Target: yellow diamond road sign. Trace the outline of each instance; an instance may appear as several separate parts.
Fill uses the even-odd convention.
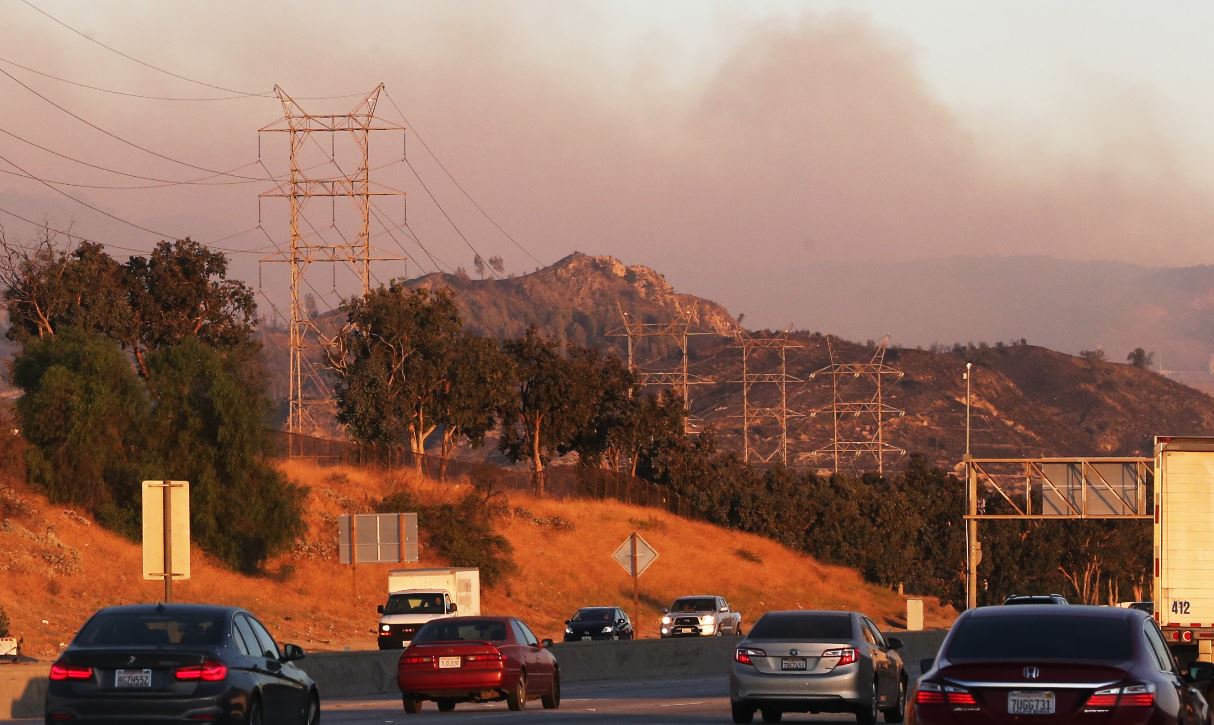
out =
[[[630,576],[638,577],[658,558],[658,553],[638,534],[633,532],[617,549],[613,555],[614,560],[621,565]]]

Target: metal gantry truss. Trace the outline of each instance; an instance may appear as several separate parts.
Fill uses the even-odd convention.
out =
[[[742,384],[742,414],[738,416],[742,419],[743,460],[750,463],[752,457],[763,463],[771,463],[777,456],[784,465],[788,465],[788,418],[803,417],[802,413],[792,410],[788,406],[787,384],[806,382],[802,379],[787,374],[787,350],[792,349],[803,349],[806,345],[793,339],[786,333],[776,336],[754,336],[741,332],[734,346],[742,350],[742,378],[731,382]],[[780,427],[777,446],[764,452],[751,443],[751,428],[762,420],[774,420]],[[751,370],[751,353],[763,350],[777,350],[779,359],[779,371],[755,372]],[[759,406],[753,404],[751,394],[755,385],[773,385],[778,387],[779,405]]]
[[[274,88],[285,112],[280,119],[260,129],[259,133],[287,133],[290,141],[290,174],[288,180],[261,194],[261,198],[286,198],[290,205],[290,246],[286,254],[264,258],[261,262],[282,262],[290,265],[289,372],[289,405],[287,425],[289,433],[306,433],[318,425],[310,411],[314,408],[333,409],[332,392],[316,362],[306,354],[310,348],[309,335],[322,344],[325,339],[305,306],[300,289],[306,267],[313,263],[346,264],[355,269],[361,279],[363,295],[370,290],[372,261],[404,260],[401,256],[376,256],[372,253],[370,227],[373,196],[404,196],[402,191],[373,189],[370,174],[370,134],[381,131],[406,131],[403,126],[383,121],[375,116],[376,103],[384,87],[381,83],[346,114],[310,114],[279,87]],[[300,222],[307,222],[302,209],[307,199],[318,198],[352,198],[358,213],[358,225],[352,240],[340,231],[335,212],[331,228],[342,241],[328,240],[313,227],[314,235],[303,235]],[[310,141],[325,151],[316,141],[313,134],[329,134],[328,164],[336,168],[339,174],[319,178],[311,177],[301,163],[305,144]],[[356,168],[348,174],[338,162],[334,135],[348,134],[357,148]]]
[[[617,307],[624,326],[610,332],[609,336],[624,336],[627,341],[627,363],[629,370],[636,374],[639,384],[643,386],[668,386],[678,391],[681,396],[686,414],[684,427],[686,433],[694,432],[696,425],[690,414],[690,390],[693,385],[712,384],[713,380],[689,372],[689,339],[693,336],[714,334],[706,331],[692,329],[693,309],[683,310],[680,317],[665,323],[646,323],[635,320],[618,302]],[[640,365],[634,360],[639,342],[647,338],[663,338],[673,340],[682,354],[676,368],[658,367],[652,364]]]
[[[979,522],[997,520],[1151,519],[1153,459],[1141,457],[997,458],[979,459],[966,457],[961,464],[965,468],[966,491],[966,574],[967,608],[977,607],[978,569],[984,555],[979,534]],[[998,494],[994,507],[987,506],[985,494]]]
[[[887,335],[876,347],[868,362],[855,363],[838,361],[830,336],[826,340],[831,364],[810,374],[811,381],[822,375],[830,377],[832,389],[832,403],[811,410],[810,417],[829,412],[832,420],[832,442],[810,453],[810,457],[831,457],[836,474],[841,470],[841,457],[848,454],[857,457],[868,455],[876,459],[879,473],[883,474],[885,454],[905,455],[905,450],[885,442],[884,423],[889,418],[903,415],[904,411],[889,405],[885,401],[884,378],[902,379],[903,372],[886,364],[884,360],[889,340]],[[864,424],[871,421],[874,427],[872,433],[864,434]],[[860,419],[861,425],[854,427],[849,419]],[[854,431],[854,437],[845,437],[845,431]]]

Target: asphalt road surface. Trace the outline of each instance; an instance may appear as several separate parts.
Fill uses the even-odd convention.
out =
[[[427,702],[419,715],[405,715],[399,696],[388,696],[331,700],[323,705],[322,721],[324,725],[385,725],[389,723],[538,723],[549,725],[596,723],[623,725],[662,723],[681,725],[731,723],[727,675],[675,679],[565,684],[560,709],[544,711],[538,701],[529,701],[524,712],[509,712],[504,702],[480,704],[459,704],[453,713],[439,713],[433,703]],[[855,717],[832,715],[816,716],[789,714],[784,717],[785,722],[813,722],[822,724],[854,725]]]
[[[405,715],[399,696],[389,695],[372,697],[327,699],[322,704],[322,725],[387,725],[393,723],[535,723],[547,725],[581,724],[585,723],[625,725],[659,724],[686,725],[731,723],[727,675],[657,680],[568,683],[563,689],[561,706],[556,710],[543,710],[539,701],[529,701],[524,712],[509,712],[504,702],[481,704],[459,704],[453,713],[439,713],[432,702],[426,702],[421,714]],[[820,725],[854,725],[856,718],[848,716],[786,714],[783,722],[814,722]],[[43,721],[39,719],[1,720],[5,724],[38,725]]]

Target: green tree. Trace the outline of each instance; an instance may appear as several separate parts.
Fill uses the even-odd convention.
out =
[[[1154,360],[1154,353],[1150,353],[1139,347],[1136,348],[1127,355],[1127,361],[1132,367],[1143,369],[1149,369],[1153,366]]]
[[[546,463],[561,448],[569,446],[586,421],[593,392],[587,382],[578,378],[576,369],[560,352],[557,341],[543,337],[532,325],[523,337],[504,343],[505,352],[512,361],[513,376],[510,395],[500,412],[503,426],[502,449],[512,461],[528,460],[531,465],[533,484],[538,494],[543,494]]]
[[[394,281],[371,291],[364,297],[351,300],[345,305],[348,323],[337,338],[336,351],[329,354],[329,365],[339,379],[336,388],[338,419],[357,441],[397,444],[404,436],[420,468],[426,440],[441,421],[443,392],[447,390],[453,363],[459,353],[462,323],[449,291],[409,290],[401,281]]]
[[[30,446],[25,454],[30,481],[45,490],[51,501],[80,505],[94,512],[103,524],[131,537],[137,532],[140,472],[146,459],[146,439],[151,407],[146,391],[116,343],[101,336],[66,327],[57,334],[29,340],[23,350],[15,356],[12,367],[12,383],[24,392],[17,402],[17,420]]]
[[[463,334],[457,344],[458,352],[451,361],[447,377],[439,395],[435,422],[442,426],[441,447],[440,480],[444,478],[447,462],[457,439],[462,438],[477,446],[482,445],[486,434],[496,425],[496,412],[505,404],[511,375],[511,362],[495,339],[467,334]]]
[[[182,479],[191,482],[191,533],[203,548],[239,570],[249,572],[257,570],[267,558],[288,548],[302,530],[303,490],[287,482],[270,460],[271,451],[265,425],[271,407],[263,392],[235,369],[248,363],[239,356],[228,356],[195,338],[149,353],[149,390],[153,405],[152,441],[156,442],[156,468],[151,478]]]

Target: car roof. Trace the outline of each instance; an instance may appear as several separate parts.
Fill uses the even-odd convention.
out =
[[[676,597],[676,600],[688,599],[705,598],[716,598],[721,595],[703,594],[692,594],[690,595],[683,595]]]
[[[1141,610],[1128,608],[1084,605],[1072,605],[1065,607],[1052,604],[1027,604],[1011,607],[998,605],[981,607],[964,612],[963,616],[971,618],[1028,617],[1074,617],[1118,619],[1147,618],[1147,614]]]
[[[98,610],[95,614],[180,614],[213,615],[229,614],[240,611],[247,611],[240,607],[220,605],[189,603],[166,603],[145,604],[120,605],[107,607]]]

